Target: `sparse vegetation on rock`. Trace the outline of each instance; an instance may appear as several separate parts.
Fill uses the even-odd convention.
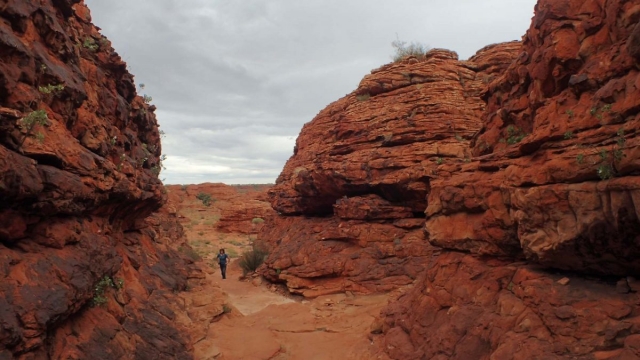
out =
[[[47,114],[45,110],[37,110],[30,113],[26,116],[20,120],[20,125],[22,129],[26,132],[22,140],[21,146],[28,137],[33,135],[33,131],[36,126],[44,126],[48,123],[48,118]],[[40,142],[44,139],[44,135],[39,131],[35,136]]]
[[[94,289],[94,296],[91,303],[95,306],[100,306],[106,304],[107,300],[106,293],[109,288],[113,288],[119,290],[124,287],[124,279],[117,279],[115,280],[109,276],[104,276],[96,285]]]
[[[202,201],[202,202],[205,206],[209,206],[211,205],[211,201],[212,199],[210,194],[205,193],[201,192],[202,193],[197,194],[196,198]]]
[[[245,275],[249,273],[254,272],[261,266],[268,255],[268,253],[266,250],[254,245],[253,250],[243,253],[239,260],[239,264],[243,271]]]
[[[407,42],[399,40],[394,40],[391,44],[395,51],[394,55],[392,57],[393,61],[396,62],[400,61],[409,56],[414,56],[420,59],[424,58],[425,54],[430,48],[422,43],[416,42],[407,43]]]

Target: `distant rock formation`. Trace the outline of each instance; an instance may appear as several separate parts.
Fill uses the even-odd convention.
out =
[[[275,212],[268,203],[267,192],[271,185],[261,184],[239,185],[228,185],[220,183],[204,183],[206,184],[182,185],[171,185],[167,186],[172,202],[180,213],[191,211],[197,211],[201,213],[203,218],[216,219],[213,223],[204,225],[220,232],[253,235],[257,234],[264,225],[264,220],[274,216]],[[189,221],[185,216],[182,221]]]

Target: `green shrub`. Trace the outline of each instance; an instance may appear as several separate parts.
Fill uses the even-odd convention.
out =
[[[39,86],[38,88],[41,93],[48,95],[60,91],[64,90],[65,86],[61,84],[57,85],[53,85],[49,84],[49,85],[42,87],[44,86]]]
[[[212,195],[201,192],[195,197],[200,200],[201,200],[204,205],[206,206],[210,206],[211,202],[211,196]]]
[[[509,145],[513,145],[518,143],[522,141],[527,135],[528,134],[524,133],[520,128],[510,125],[507,128],[507,137],[506,141]]]
[[[48,120],[48,116],[46,110],[37,110],[30,113],[19,121],[20,127],[27,132],[20,145],[22,146],[27,137],[31,136],[32,132],[36,125],[43,126],[47,124]],[[38,141],[41,142],[44,140],[44,134],[38,132],[35,136]]]
[[[253,224],[260,224],[264,223],[264,219],[260,218],[253,218],[252,221]]]
[[[83,47],[84,47],[93,52],[97,51],[99,47],[99,46],[95,41],[93,38],[85,38],[84,42],[83,43]]]
[[[356,99],[361,102],[370,99],[370,97],[371,97],[369,93],[365,93],[367,94],[358,95],[357,94]]]
[[[239,261],[239,264],[243,271],[243,274],[247,275],[246,274],[251,272],[255,272],[258,268],[265,260],[268,255],[268,252],[256,246],[254,246],[252,250],[243,254]]]
[[[572,131],[568,131],[564,133],[564,139],[567,140],[572,139],[574,135]]]
[[[625,130],[622,128],[617,131],[616,145],[612,146],[611,152],[604,149],[600,150],[599,155],[601,159],[601,163],[597,170],[597,174],[601,180],[607,180],[618,175],[617,166],[622,159],[626,156],[623,151],[626,146]]]
[[[609,164],[603,164],[598,167],[597,173],[601,180],[606,180],[612,178],[614,175],[614,171],[613,167]]]
[[[108,276],[104,276],[96,285],[94,295],[92,302],[93,306],[101,306],[107,303],[106,292],[108,288],[114,288],[118,290],[122,289],[124,286],[124,279],[118,279],[114,282],[112,278]]]

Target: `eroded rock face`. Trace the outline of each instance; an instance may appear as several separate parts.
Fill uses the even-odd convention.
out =
[[[424,212],[433,179],[451,175],[447,170],[457,162],[463,163],[471,158],[469,141],[481,127],[480,117],[484,109],[484,103],[480,97],[482,89],[513,61],[520,46],[518,41],[486,47],[468,61],[459,61],[455,53],[445,50],[431,50],[423,61],[411,58],[381,67],[365,77],[356,91],[330,105],[304,127],[297,141],[293,156],[287,163],[275,186],[269,192],[272,206],[283,216],[274,218],[274,225],[265,227],[259,238],[272,250],[263,273],[272,280],[285,282],[291,290],[309,296],[347,290],[367,293],[387,290],[411,283],[434,252],[434,248],[424,239],[420,229],[424,222]]]
[[[532,26],[525,37],[520,55],[504,75],[490,84],[484,96],[488,103],[479,135],[473,142],[474,163],[458,167],[450,178],[442,178],[431,183],[426,228],[434,245],[486,254],[515,254],[522,249],[528,258],[548,266],[610,275],[640,274],[638,258],[640,180],[637,176],[640,166],[638,101],[640,97],[636,83],[639,74],[633,52],[634,34],[640,13],[638,2],[611,1],[604,7],[598,2],[564,1],[560,3],[540,0]]]
[[[328,106],[303,128],[297,140],[294,152],[270,193],[273,207],[284,215],[329,215],[336,200],[344,196],[350,197],[371,194],[376,194],[389,201],[409,207],[419,215],[425,210],[430,178],[435,177],[436,163],[445,163],[451,159],[469,157],[468,141],[480,127],[479,117],[485,106],[479,96],[484,84],[496,76],[497,69],[506,67],[513,60],[518,42],[489,47],[468,61],[458,61],[457,54],[446,50],[431,50],[423,62],[413,58],[383,66],[364,78],[356,91]]]
[[[172,320],[179,308],[173,301],[174,292],[185,289],[189,274],[187,260],[176,250],[181,244],[181,228],[173,214],[149,216],[167,200],[157,175],[160,168],[160,137],[153,109],[137,95],[134,82],[124,63],[90,21],[89,11],[80,0],[67,1],[4,1],[0,6],[0,177],[0,358],[36,359],[47,358],[84,359],[100,354],[104,359],[128,358],[190,358],[190,341]]]
[[[270,253],[262,274],[272,281],[285,283],[291,292],[311,297],[347,291],[362,293],[384,292],[412,283],[423,269],[425,258],[431,256],[433,249],[423,238],[421,229],[422,221],[413,219],[401,219],[394,223],[384,222],[373,223],[355,220],[342,220],[336,217],[326,218],[277,217],[260,232],[260,239],[278,239],[269,245]]]
[[[504,75],[490,83],[483,97],[487,102],[482,128],[472,142],[472,162],[458,163],[445,170],[451,174],[432,180],[426,215],[425,231],[431,244],[444,248],[415,287],[383,311],[382,350],[395,359],[639,359],[638,292],[640,221],[639,200],[638,101],[636,41],[640,9],[639,1],[563,1],[539,0],[531,27],[524,38],[521,53]],[[470,252],[468,256],[451,250]]]
[[[573,278],[566,286],[558,283],[563,275],[548,273],[535,266],[450,252],[435,259],[416,286],[382,311],[383,346],[392,359],[579,359],[637,359],[639,354],[640,322],[638,306],[639,296],[617,293],[615,285]]]

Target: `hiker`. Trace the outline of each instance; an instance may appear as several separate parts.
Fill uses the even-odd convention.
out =
[[[229,256],[226,254],[224,249],[220,249],[218,254],[217,257],[221,271],[222,279],[226,279],[226,272],[227,264],[229,260]]]

